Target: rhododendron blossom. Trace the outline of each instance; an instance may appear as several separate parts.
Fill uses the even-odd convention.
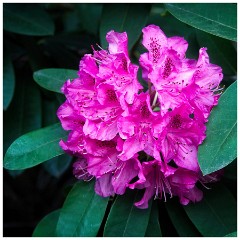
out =
[[[104,197],[125,193],[126,189],[143,189],[142,199],[134,204],[139,208],[148,208],[148,202],[152,197],[162,199],[166,201],[168,197],[178,196],[181,204],[185,205],[191,202],[199,202],[202,198],[204,193],[195,185],[199,183],[204,184],[220,179],[221,171],[203,177],[198,162],[198,147],[206,137],[206,123],[213,107],[217,105],[221,90],[219,85],[223,77],[222,70],[219,66],[210,63],[206,48],[200,48],[198,60],[185,58],[188,44],[184,38],[175,36],[168,38],[158,26],[150,25],[142,29],[143,35],[142,45],[147,49],[139,58],[139,63],[142,70],[143,77],[148,83],[148,89],[145,93],[137,78],[138,66],[132,63],[128,54],[128,39],[126,33],[108,32],[106,38],[109,45],[107,51],[97,45],[97,50],[93,47],[93,54],[87,54],[81,59],[77,78],[64,84],[61,91],[66,95],[66,100],[59,108],[57,114],[64,129],[70,131],[67,141],[60,140],[60,145],[66,152],[75,156],[77,160],[73,165],[73,174],[77,179],[87,181],[96,178],[95,189],[96,193]]]

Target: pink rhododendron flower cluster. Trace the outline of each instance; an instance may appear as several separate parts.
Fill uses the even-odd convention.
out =
[[[116,194],[124,194],[126,188],[135,189],[145,189],[142,199],[134,204],[140,208],[147,208],[149,200],[153,197],[166,199],[167,194],[171,196],[178,196],[182,205],[202,200],[202,191],[195,186],[197,182],[204,184],[210,181],[217,181],[218,174],[203,176],[199,167],[197,155],[198,147],[206,137],[206,123],[212,108],[218,103],[219,93],[219,85],[223,77],[222,70],[219,66],[210,63],[206,48],[200,48],[198,60],[189,59],[185,57],[188,45],[187,41],[180,37],[173,37],[167,38],[161,29],[153,24],[143,28],[143,44],[147,51],[141,55],[139,60],[144,79],[148,82],[148,89],[145,93],[137,78],[138,66],[131,63],[128,53],[128,39],[126,33],[108,32],[106,38],[109,44],[108,50],[98,49],[93,49],[93,54],[86,54],[80,62],[78,77],[72,81],[68,80],[61,89],[67,99],[59,108],[57,114],[65,130],[70,130],[67,141],[61,141],[60,145],[66,152],[75,155],[77,159],[73,166],[76,178],[88,181],[96,177],[95,192],[104,197]]]

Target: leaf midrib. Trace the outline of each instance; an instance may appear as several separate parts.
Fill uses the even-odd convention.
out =
[[[35,148],[31,148],[27,149],[28,151],[25,151],[24,154],[27,154],[42,147],[43,146],[49,144],[53,142],[61,139],[67,136],[65,135],[63,135],[59,137],[50,141],[51,142],[46,142],[40,145],[37,145],[39,146]],[[20,144],[16,142],[15,144],[20,145]],[[55,130],[53,127],[52,131]],[[59,126],[54,127],[56,128]],[[26,148],[24,149],[26,150]],[[22,155],[21,153],[20,155]]]
[[[169,5],[173,7],[173,8],[177,8],[181,10],[182,11],[192,14],[207,20],[210,21],[211,21],[218,24],[228,28],[230,28],[236,31],[238,30],[235,28],[220,22],[215,21],[217,20],[210,19],[206,17],[193,12],[187,10],[180,7],[174,6],[176,5],[168,4]]]

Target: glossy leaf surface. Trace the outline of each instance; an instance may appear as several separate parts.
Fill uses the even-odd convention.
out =
[[[65,82],[69,79],[72,79],[77,78],[77,71],[73,70],[65,69],[53,69],[49,68],[51,69],[44,69],[34,72],[33,78],[40,86],[51,91],[61,93],[61,88]]]
[[[61,125],[58,123],[23,135],[14,141],[7,151],[4,158],[4,168],[12,170],[18,170],[32,167],[59,155],[63,154],[63,150],[59,147],[59,141],[66,138],[67,132],[62,129]]]
[[[237,81],[229,87],[225,91],[220,98],[217,106],[212,110],[211,115],[207,124],[207,130],[206,134],[207,136],[202,145],[199,146],[198,159],[201,169],[204,175],[205,175],[218,170],[226,166],[232,162],[236,158],[237,154]]]
[[[231,40],[236,41],[237,39],[237,4],[207,3],[194,3],[174,4],[170,3],[166,5],[167,9],[177,18],[182,21],[194,27],[212,34],[221,37]]]

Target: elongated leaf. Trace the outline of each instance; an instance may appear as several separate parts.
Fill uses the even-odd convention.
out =
[[[198,158],[201,169],[204,175],[211,173],[224,167],[230,163],[236,158],[237,154],[237,83],[235,82],[229,87],[227,89],[220,98],[218,105],[212,110],[207,127],[207,131],[206,138],[203,144],[199,146]]]
[[[38,224],[34,230],[32,237],[56,237],[56,228],[60,212],[60,209],[59,209],[50,213],[43,218]]]
[[[66,237],[92,237],[96,236],[104,216],[108,201],[108,198],[103,198],[96,194],[94,190],[94,182],[87,183],[83,181],[76,183],[68,195],[61,210],[57,226],[57,236]]]
[[[212,63],[216,64],[222,67],[224,74],[228,74],[231,75],[236,74],[237,64],[237,54],[231,42],[231,41],[211,35],[202,31],[197,30],[196,32],[197,38],[198,41],[200,46],[207,47],[211,62]]]
[[[141,34],[141,30],[145,25],[147,21],[148,16],[150,12],[150,4],[124,4],[105,4],[103,8],[102,19],[100,25],[100,38],[102,47],[105,48],[107,47],[106,36],[107,32],[113,30],[116,32],[127,32],[128,36],[128,46],[130,51],[134,45],[137,41]]]
[[[102,4],[93,4],[83,3],[77,5],[78,15],[79,13],[78,18],[80,18],[80,24],[82,27],[82,29],[86,31],[95,35],[97,35],[99,30],[99,25],[101,17],[102,9]]]
[[[15,76],[13,66],[8,48],[5,46],[4,50],[3,69],[3,108],[5,111],[8,107],[13,97],[15,85]]]
[[[104,237],[136,237],[145,236],[148,225],[151,209],[152,201],[149,205],[148,209],[139,209],[133,205],[140,198],[140,194],[136,191],[130,191],[126,192],[123,196],[118,196],[115,201],[112,207],[105,226],[104,233]]]
[[[9,146],[10,146],[15,139],[28,132],[41,128],[42,124],[41,97],[40,92],[38,86],[34,83],[32,79],[27,76],[23,75],[22,74],[21,79],[16,79],[16,87],[14,96],[12,102],[7,111],[4,111],[3,119],[4,125],[3,133],[4,145],[4,154]]]
[[[59,69],[51,68],[47,69],[44,69],[34,72],[33,79],[42,87],[55,92],[61,93],[61,88],[65,82],[69,79],[72,79],[77,77],[77,71],[73,70],[65,69]]]
[[[228,4],[210,3],[212,4],[206,3],[196,3],[174,4],[166,4],[167,9],[177,18],[182,21],[194,27],[212,34],[221,37],[231,40],[236,41],[237,39],[237,4]]]
[[[47,172],[51,175],[57,178],[59,178],[68,168],[71,163],[72,157],[70,155],[64,154],[63,154],[43,163],[43,165]]]
[[[226,235],[225,237],[237,237],[237,232],[233,232],[231,233]]]
[[[229,233],[236,231],[237,227],[237,205],[236,201],[233,197],[229,191],[224,185],[220,184],[216,184],[210,190],[206,190],[202,201],[196,204],[190,204],[184,207],[187,214],[196,227],[203,236],[208,237],[217,237],[224,236]]]
[[[170,218],[176,230],[180,237],[198,237],[202,235],[197,231],[197,230],[186,214],[182,207],[176,199],[171,199],[173,200],[169,200],[165,205]]]
[[[18,170],[32,167],[59,155],[63,154],[63,150],[59,147],[59,141],[66,138],[67,132],[62,129],[61,125],[58,123],[48,127],[37,130],[26,134],[20,137],[14,141],[7,151],[4,158],[4,168],[12,170]]]
[[[37,36],[50,35],[54,34],[54,24],[52,20],[46,12],[42,9],[40,5],[36,4],[16,3],[3,3],[3,28],[8,31],[21,34]]]
[[[149,220],[147,228],[145,235],[145,237],[161,237],[162,235],[161,229],[159,223],[159,212],[157,204],[157,201],[153,201],[151,211]]]

